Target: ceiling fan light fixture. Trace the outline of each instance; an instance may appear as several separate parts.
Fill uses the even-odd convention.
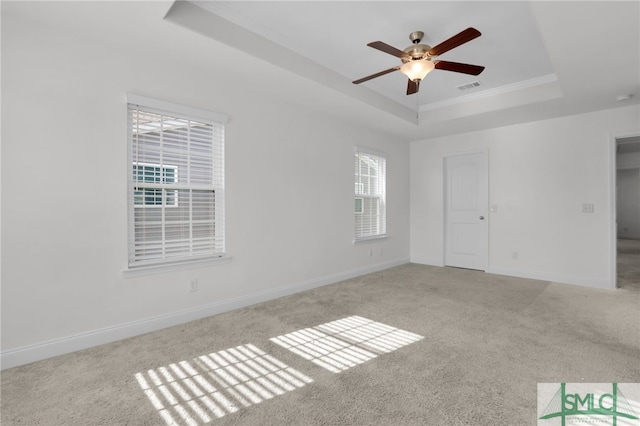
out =
[[[482,35],[477,29],[470,27],[433,47],[420,43],[424,34],[419,31],[411,33],[410,38],[413,44],[402,51],[381,41],[373,41],[366,45],[370,47],[399,58],[402,64],[353,81],[353,84],[359,84],[395,71],[399,71],[409,78],[406,95],[411,95],[417,93],[419,89],[419,84],[426,76],[430,72],[435,69],[473,75],[479,75],[486,67],[462,63],[437,60],[433,62],[429,60],[447,52]]]
[[[426,59],[422,59],[418,60],[413,60],[405,63],[400,67],[400,72],[407,76],[411,81],[415,82],[423,80],[428,73],[433,70],[435,66],[434,63]]]

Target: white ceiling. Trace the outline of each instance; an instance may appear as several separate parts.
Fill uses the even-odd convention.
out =
[[[491,92],[512,85],[555,79],[554,72],[528,3],[520,2],[435,1],[425,2],[332,2],[196,1],[198,6],[342,75],[352,81],[402,63],[398,58],[367,47],[368,41],[381,40],[402,50],[411,44],[409,34],[413,31],[424,31],[422,43],[434,46],[470,26],[477,28],[483,33],[481,37],[446,53],[439,59],[487,66],[479,77],[436,70],[425,79],[418,95],[406,95],[407,78],[399,72],[374,79],[363,84],[390,99],[412,109],[426,110],[472,94]],[[468,91],[460,91],[457,86],[476,81],[481,81],[481,87]]]
[[[3,21],[19,14],[46,27],[67,31],[75,37],[107,43],[115,49],[133,51],[152,58],[172,56],[231,83],[245,98],[260,90],[264,95],[377,128],[404,140],[415,140],[637,104],[640,99],[640,1],[535,1],[531,2],[435,1],[386,2],[376,1],[321,1],[199,2],[166,0],[162,1],[44,2],[1,1]],[[377,39],[401,49],[409,45],[408,33],[418,30],[425,32],[424,42],[433,46],[472,25],[482,32],[482,36],[442,55],[440,59],[487,66],[478,77],[438,70],[427,75],[418,95],[406,96],[406,78],[397,71],[356,86],[350,81],[399,64],[398,59],[365,45]],[[467,93],[456,90],[456,86],[478,79],[483,85]],[[617,96],[632,95],[618,102]]]
[[[417,138],[478,129],[637,104],[640,93],[640,11],[638,2],[583,1],[553,2],[416,1],[402,2],[362,1],[343,2],[339,1],[181,1],[174,4],[166,19],[278,66],[412,124],[408,127],[394,122],[389,128],[410,138]],[[402,50],[410,44],[409,33],[418,30],[425,32],[424,43],[433,46],[470,26],[477,28],[482,36],[444,54],[439,59],[486,66],[485,71],[477,77],[434,69],[425,79],[418,95],[406,96],[406,77],[396,72],[353,86],[350,81],[400,64],[397,58],[366,46],[369,41],[381,40]],[[463,92],[456,87],[477,80],[482,83],[479,88]],[[615,99],[624,95],[632,96],[621,101]],[[336,109],[347,115],[354,111],[342,111],[336,104]]]

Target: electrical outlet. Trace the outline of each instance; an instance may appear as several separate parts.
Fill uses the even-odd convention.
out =
[[[594,213],[594,204],[592,203],[584,203],[582,206],[582,212],[585,213]]]
[[[197,279],[193,279],[190,281],[190,285],[189,290],[190,292],[194,292],[198,290],[198,281]]]
[[[512,255],[512,259],[514,260],[518,260],[519,258],[519,253],[517,252],[513,252]]]

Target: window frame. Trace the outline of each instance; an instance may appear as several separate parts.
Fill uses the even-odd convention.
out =
[[[387,230],[387,205],[386,201],[387,159],[384,153],[366,148],[354,146],[354,159],[357,163],[358,169],[354,170],[354,199],[356,200],[354,206],[354,220],[353,233],[354,231],[353,243],[355,244],[372,240],[383,239],[388,237]],[[360,170],[360,156],[376,157],[383,162],[377,176],[376,189],[376,193],[365,192],[365,184],[361,181],[362,174]],[[357,235],[357,219],[365,216],[365,199],[377,199],[377,232],[373,234],[361,235]],[[361,212],[356,211],[357,199],[361,200]]]
[[[127,141],[127,206],[128,214],[127,218],[128,236],[127,265],[124,271],[125,275],[135,275],[141,273],[180,269],[229,259],[226,250],[225,221],[225,183],[224,157],[225,147],[224,129],[228,119],[226,115],[133,94],[127,94],[125,106],[127,117],[126,121]],[[134,158],[134,140],[130,119],[130,107],[136,107],[145,112],[162,114],[171,117],[188,120],[214,126],[221,136],[213,136],[211,157],[215,164],[210,169],[212,183],[205,188],[196,183],[188,184],[179,181],[179,165],[169,164],[153,164],[149,162],[137,162]],[[187,252],[180,256],[169,256],[166,252],[159,258],[138,260],[135,255],[136,233],[135,213],[137,209],[150,208],[179,208],[179,192],[185,190],[195,193],[203,189],[213,191],[213,208],[214,232],[211,242],[214,248],[213,253],[191,255]],[[136,178],[134,170],[135,164],[162,168],[171,168],[175,170],[174,182],[162,184],[163,197],[166,197],[166,192],[172,190],[171,186],[175,184],[175,204],[153,205],[135,204]],[[188,218],[189,227],[199,224],[196,220]],[[192,210],[195,199],[190,199],[189,203]],[[164,245],[168,240],[163,237],[159,241]]]

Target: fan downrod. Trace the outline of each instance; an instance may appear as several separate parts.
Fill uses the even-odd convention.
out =
[[[414,76],[413,81],[410,76],[407,91],[407,96],[418,92],[420,78],[416,77],[427,69],[427,73],[433,69],[475,75],[482,73],[485,67],[476,65],[447,61],[435,61],[431,59],[441,55],[482,35],[477,29],[470,27],[433,47],[420,43],[425,34],[421,31],[414,31],[408,35],[413,45],[401,50],[381,41],[373,41],[366,45],[393,56],[401,60],[402,65],[398,65],[354,81],[353,84],[358,84],[399,70],[404,74]],[[405,68],[405,64],[420,60],[415,66],[422,69],[417,72],[409,72],[409,68],[413,71],[413,64]],[[423,61],[430,61],[429,65]]]
[[[421,31],[414,31],[409,35],[409,39],[411,40],[413,44],[419,44],[421,40],[424,36],[424,33]]]
[[[415,31],[409,34],[409,39],[414,43],[403,51],[410,55],[409,57],[401,58],[402,62],[405,63],[414,60],[424,59],[428,57],[427,53],[431,48],[431,46],[424,44],[420,44],[421,41],[425,34],[421,31]]]

